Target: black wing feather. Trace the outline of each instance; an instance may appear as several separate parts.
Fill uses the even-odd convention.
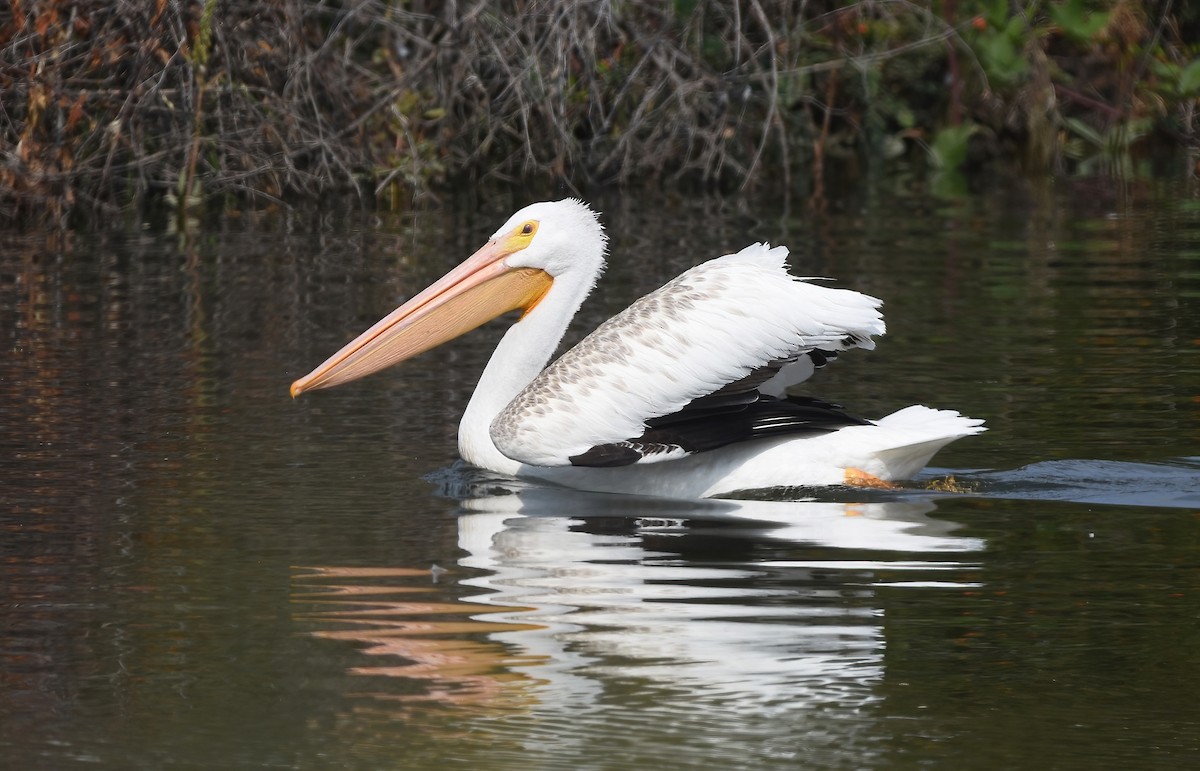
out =
[[[652,454],[682,450],[689,454],[716,449],[733,443],[786,434],[798,435],[827,433],[848,426],[870,424],[867,420],[846,414],[840,406],[810,397],[794,397],[778,398],[760,394],[756,390],[726,393],[727,388],[696,400],[679,412],[647,421],[647,429],[641,436],[620,442],[599,445],[569,459],[573,465],[599,467],[630,465]]]

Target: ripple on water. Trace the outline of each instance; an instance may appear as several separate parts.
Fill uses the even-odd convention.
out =
[[[1193,508],[1200,507],[1200,458],[1183,458],[1171,462],[1153,463],[1136,463],[1100,460],[1059,460],[1031,464],[1017,469],[973,474],[968,478],[979,485],[978,493],[992,497],[1065,501],[1120,505]]]

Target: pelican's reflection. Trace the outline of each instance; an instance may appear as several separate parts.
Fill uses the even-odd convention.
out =
[[[984,546],[979,540],[956,534],[957,525],[930,516],[932,500],[904,498],[870,502],[672,501],[534,487],[521,487],[459,500],[459,567],[434,585],[427,570],[408,575],[401,569],[358,570],[310,569],[305,574],[306,600],[324,603],[308,620],[339,623],[314,633],[367,643],[367,653],[385,656],[377,665],[356,667],[355,673],[396,676],[426,682],[423,698],[489,709],[588,710],[618,689],[653,701],[660,712],[708,701],[706,709],[773,712],[811,706],[856,708],[875,700],[874,686],[882,675],[884,643],[881,586],[912,592],[922,587],[967,586],[977,565],[965,558]]]
[[[680,501],[616,497],[544,488],[463,500],[458,543],[468,553],[459,564],[484,571],[461,582],[485,590],[469,600],[507,608],[475,617],[502,618],[515,626],[491,636],[545,662],[541,676],[555,681],[551,699],[570,699],[598,689],[606,677],[635,677],[686,689],[694,696],[736,697],[743,705],[776,705],[806,700],[864,703],[872,698],[870,684],[880,675],[883,643],[880,608],[873,595],[881,584],[964,584],[963,571],[976,567],[955,557],[983,548],[980,540],[954,535],[956,525],[927,516],[934,506],[928,499],[867,502]]]

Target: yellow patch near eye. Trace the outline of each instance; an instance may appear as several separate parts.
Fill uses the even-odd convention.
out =
[[[530,220],[515,228],[507,238],[506,242],[508,253],[512,253],[518,251],[527,247],[538,230],[538,222],[534,220]]]

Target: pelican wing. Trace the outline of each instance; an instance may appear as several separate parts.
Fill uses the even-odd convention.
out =
[[[627,440],[594,446],[584,453],[570,457],[571,465],[603,467],[655,461],[664,457],[679,457],[722,447],[737,442],[786,434],[790,435],[827,433],[847,426],[870,424],[867,420],[846,414],[836,405],[805,397],[778,398],[760,394],[753,401],[726,409],[712,409],[694,410],[689,407],[678,413],[647,421],[647,427],[641,436]]]
[[[885,331],[877,299],[852,291],[825,287],[789,275],[784,265],[788,250],[756,243],[743,251],[698,265],[613,317],[544,370],[493,421],[490,434],[498,449],[509,458],[535,466],[616,465],[673,459],[733,442],[794,431],[827,431],[862,422],[821,401],[778,398],[784,388],[802,380],[843,349],[875,347],[871,336]]]

